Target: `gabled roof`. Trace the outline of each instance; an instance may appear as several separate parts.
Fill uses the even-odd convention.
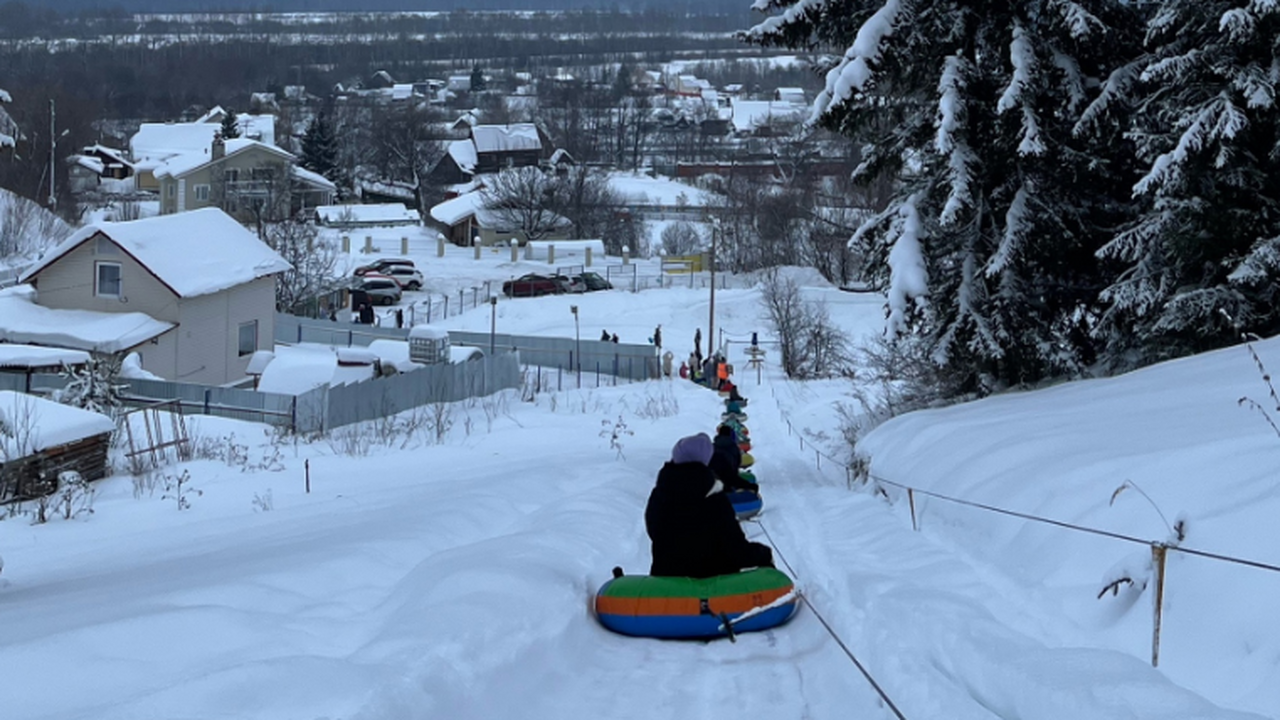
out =
[[[529,123],[517,123],[506,125],[476,125],[471,128],[472,139],[477,153],[525,150],[541,150],[542,144],[536,125]]]
[[[144,123],[130,140],[130,151],[135,161],[140,161],[146,159],[161,160],[185,153],[196,152],[203,148],[207,151],[211,144],[214,135],[221,127],[215,123]]]
[[[21,281],[26,282],[80,245],[100,235],[109,239],[127,253],[177,295],[185,298],[215,293],[269,275],[291,269],[290,264],[251,232],[216,207],[126,222],[101,222],[83,227],[46,254],[22,276]]]
[[[449,144],[447,152],[460,169],[468,173],[474,173],[478,158],[475,146],[471,140],[458,140]]]
[[[181,177],[203,167],[211,162],[211,144],[200,151],[188,152],[166,160],[155,169],[154,174],[157,179],[165,177]],[[295,156],[280,148],[254,140],[239,138],[225,141],[225,157],[229,158],[238,154],[250,151],[256,148],[273,154],[285,161],[292,162],[296,160]]]

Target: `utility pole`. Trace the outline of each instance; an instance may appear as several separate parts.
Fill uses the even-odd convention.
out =
[[[57,145],[55,101],[51,98],[49,101],[50,113],[50,147],[49,170],[49,190],[48,203],[50,210],[56,210],[55,174],[56,170],[56,149]]]
[[[719,232],[719,225],[718,218],[713,218],[711,242],[709,255],[710,275],[710,298],[709,325],[707,338],[708,346],[708,357],[715,357],[715,348],[710,347],[715,341],[715,319],[715,282],[716,248],[717,236]]]

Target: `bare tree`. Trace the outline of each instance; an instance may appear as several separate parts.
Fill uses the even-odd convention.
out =
[[[414,188],[418,207],[422,209],[429,206],[432,193],[425,180],[430,170],[444,154],[443,136],[433,121],[433,115],[426,104],[410,104],[374,113],[366,128],[369,164],[382,179],[404,182]]]
[[[611,188],[603,171],[581,167],[577,167],[554,181],[555,188],[552,195],[554,202],[553,209],[573,223],[575,236],[581,239],[602,239],[607,252],[614,255],[621,254],[622,247],[626,246],[638,253],[642,251],[641,244],[644,234],[643,225],[640,221],[623,211],[623,200],[616,191]]]
[[[554,209],[563,202],[558,196],[560,189],[557,179],[534,167],[504,170],[488,178],[486,187],[482,191],[486,209],[504,225],[521,233],[526,240],[535,241],[547,236],[563,223],[565,219]]]
[[[293,267],[278,276],[276,287],[276,306],[279,311],[289,312],[299,304],[333,289],[336,278],[336,270],[339,253],[335,245],[318,237],[318,230],[313,224],[297,220],[287,220],[269,224],[265,230],[265,241]]]
[[[663,229],[661,236],[664,251],[670,255],[689,255],[701,249],[705,241],[701,234],[692,223],[680,221],[672,224]]]
[[[779,340],[782,369],[790,377],[804,379],[847,376],[852,373],[852,361],[847,340],[833,324],[824,303],[803,300],[795,280],[782,276],[775,268],[767,272],[763,290],[762,302]]]

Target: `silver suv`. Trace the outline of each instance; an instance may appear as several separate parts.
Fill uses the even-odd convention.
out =
[[[372,303],[382,305],[392,305],[401,301],[402,293],[400,285],[396,280],[389,277],[379,277],[367,276],[357,283],[356,288],[367,293]]]

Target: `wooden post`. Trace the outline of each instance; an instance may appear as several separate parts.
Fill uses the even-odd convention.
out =
[[[311,490],[310,476],[309,465],[309,459],[304,461],[305,475],[305,483],[306,493],[309,494]]]
[[[445,253],[445,244],[446,240],[443,234],[437,233],[437,257],[444,257]]]
[[[511,256],[510,261],[514,263],[519,261],[519,246],[517,242],[512,242],[510,246],[510,254]]]
[[[474,246],[474,260],[480,260],[482,255],[482,246],[478,244]]]
[[[350,252],[350,235],[342,235],[342,250],[345,254]]]
[[[916,513],[913,489],[909,488],[907,490],[912,523],[914,532],[919,530],[919,528]]]
[[[589,268],[592,266],[592,248],[588,246],[585,249],[584,267]]]
[[[407,255],[408,253],[409,241],[407,236],[402,236],[400,240],[400,251],[401,255]]]
[[[365,235],[364,253],[373,253],[373,244],[371,235]]]
[[[1154,609],[1152,647],[1152,666],[1158,668],[1160,639],[1162,623],[1162,610],[1167,550],[1167,546],[1162,543],[1155,543],[1151,545],[1153,565],[1155,576]]]
[[[548,264],[554,265],[555,261],[555,244],[549,244],[547,248],[548,252]]]

